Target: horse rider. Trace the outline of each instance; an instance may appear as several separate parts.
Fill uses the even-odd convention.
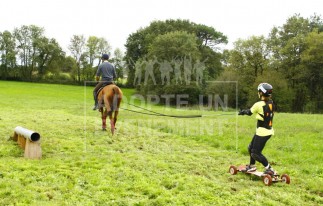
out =
[[[95,105],[93,109],[94,110],[98,109],[98,106],[97,93],[100,88],[107,85],[115,83],[112,81],[115,80],[117,76],[116,73],[114,66],[108,61],[109,59],[109,55],[107,54],[103,54],[101,58],[102,62],[98,67],[96,74],[96,81],[98,82],[96,86],[93,91],[94,101],[95,101]],[[100,78],[101,76],[101,80],[100,82]]]

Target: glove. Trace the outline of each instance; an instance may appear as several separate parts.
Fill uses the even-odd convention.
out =
[[[247,110],[240,110],[238,114],[239,115],[249,115],[249,116],[253,114],[251,113],[250,109],[245,109]]]
[[[245,115],[245,110],[240,110],[238,114],[239,115]]]

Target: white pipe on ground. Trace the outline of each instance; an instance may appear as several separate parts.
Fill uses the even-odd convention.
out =
[[[20,126],[17,126],[14,130],[15,133],[24,137],[25,138],[31,140],[29,141],[35,142],[39,140],[40,138],[40,134],[36,132],[29,130]]]

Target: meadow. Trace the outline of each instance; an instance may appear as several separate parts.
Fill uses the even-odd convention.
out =
[[[179,109],[149,104],[139,105],[157,112],[174,115],[190,115],[203,114],[202,118],[176,118],[138,114],[124,109],[141,110],[126,103],[139,103],[131,98],[134,93],[133,89],[123,89],[125,100],[122,104],[117,125],[117,131],[113,137],[109,131],[102,131],[99,111],[93,111],[92,87],[0,81],[0,205],[157,205],[323,205],[323,115],[315,114],[298,114],[276,113],[274,121],[275,134],[266,145],[264,152],[273,166],[280,174],[288,173],[292,184],[276,183],[269,187],[264,185],[260,178],[239,173],[233,176],[228,173],[230,165],[248,164],[249,160],[247,147],[255,131],[255,117],[239,116],[234,112],[209,111],[192,108],[183,108]],[[21,126],[39,132],[41,136],[42,158],[38,160],[25,159],[21,148],[10,139],[16,126]],[[262,169],[261,165],[257,162],[257,168]]]

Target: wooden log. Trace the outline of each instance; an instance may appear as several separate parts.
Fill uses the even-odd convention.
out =
[[[24,156],[25,158],[34,159],[40,159],[42,155],[41,146],[40,148],[40,143],[39,141],[35,142],[34,142],[27,140],[26,142]]]
[[[42,152],[40,144],[40,137],[39,133],[26,129],[22,127],[19,126],[15,128],[13,137],[11,138],[15,141],[17,141],[17,142],[22,149],[24,149],[24,156],[25,158],[34,159],[40,159],[42,155]]]
[[[18,134],[18,136],[17,134],[18,138],[17,142],[22,149],[25,149],[26,141],[26,140],[22,135]]]

